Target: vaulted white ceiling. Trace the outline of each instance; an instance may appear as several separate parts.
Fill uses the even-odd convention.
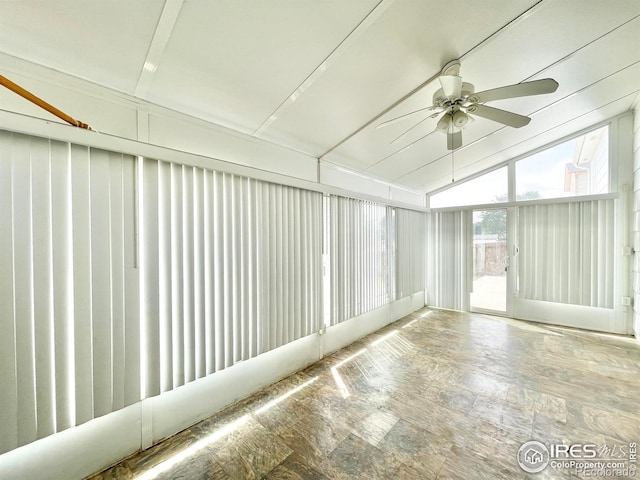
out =
[[[548,95],[499,101],[491,105],[533,117],[528,127],[514,129],[480,118],[465,130],[463,146],[454,153],[455,177],[461,178],[586,127],[629,109],[640,87],[640,3],[636,0],[457,0],[269,0],[165,0],[124,1],[26,0],[0,3],[0,51],[274,143],[298,150],[338,165],[426,193],[451,182],[451,153],[446,150],[446,136],[434,131],[436,119],[422,123],[400,144],[390,145],[391,141],[421,118],[415,117],[380,130],[375,128],[380,122],[431,104],[439,72],[449,60],[460,58],[462,79],[475,85],[477,91],[551,76],[561,84],[557,92]]]

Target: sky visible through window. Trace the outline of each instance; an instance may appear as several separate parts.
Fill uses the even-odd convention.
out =
[[[521,201],[607,193],[609,189],[608,127],[605,126],[539,152],[515,162],[516,200]],[[430,199],[430,208],[439,208],[507,202],[508,180],[507,167],[505,166],[433,195]]]
[[[554,198],[570,196],[574,195],[564,189],[565,173],[565,165],[572,162],[577,140],[575,139],[538,153],[532,156],[516,162],[516,184],[517,200],[527,200],[522,196],[528,192],[536,192],[540,195],[536,198]]]
[[[432,196],[430,202],[430,208],[438,208],[455,206],[489,204],[499,201],[506,201],[507,190],[508,186],[507,167],[503,167],[476,178],[443,191]]]

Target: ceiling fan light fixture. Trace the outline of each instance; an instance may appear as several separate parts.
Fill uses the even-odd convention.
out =
[[[451,115],[447,112],[438,122],[436,128],[440,131],[444,133],[445,133],[449,132],[452,122]]]
[[[462,82],[461,96],[464,98],[469,96],[473,94],[475,90],[475,88],[473,84],[466,82]]]
[[[469,118],[466,113],[461,110],[458,110],[453,114],[452,119],[454,126],[460,129],[464,128],[468,122]]]

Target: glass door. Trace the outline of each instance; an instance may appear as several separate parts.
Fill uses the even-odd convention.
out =
[[[507,313],[507,301],[509,260],[507,238],[507,208],[495,208],[497,209],[474,210],[473,215],[472,250],[473,274],[470,305],[472,311],[483,311],[501,313]]]

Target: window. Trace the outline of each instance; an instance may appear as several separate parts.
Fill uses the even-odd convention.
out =
[[[516,162],[516,201],[577,196],[609,193],[608,127],[605,126],[540,152]]]
[[[507,168],[506,166],[460,184],[436,194],[430,197],[430,208],[439,208],[470,205],[476,205],[505,202],[508,200],[508,179]]]

